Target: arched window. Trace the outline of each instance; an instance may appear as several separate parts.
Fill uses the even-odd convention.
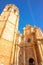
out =
[[[34,59],[32,58],[30,58],[29,61],[29,65],[35,65]]]

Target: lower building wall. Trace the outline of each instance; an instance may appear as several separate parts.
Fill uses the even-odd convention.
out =
[[[26,47],[20,48],[19,52],[18,61],[18,65],[30,65],[30,62],[31,64],[32,65],[34,63],[34,65],[38,65],[37,58],[34,46],[30,46]],[[28,60],[32,60],[33,62],[31,63],[32,62]]]
[[[12,47],[12,42],[10,42],[4,39],[0,38],[0,65],[10,65],[11,54],[12,50],[11,51]]]
[[[15,50],[15,54],[14,63],[15,65],[19,65],[19,55],[20,47],[16,45]]]

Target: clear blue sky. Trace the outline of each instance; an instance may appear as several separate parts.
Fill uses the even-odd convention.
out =
[[[43,0],[0,0],[0,14],[4,8],[6,4],[15,4],[19,9],[20,14],[19,27],[19,31],[22,32],[22,28],[25,26],[27,25],[25,24],[29,24],[33,26],[35,25],[41,28],[43,32]]]

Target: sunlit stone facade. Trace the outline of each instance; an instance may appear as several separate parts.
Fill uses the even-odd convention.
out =
[[[24,27],[23,32],[21,35],[18,30],[19,18],[19,11],[17,7],[14,5],[10,4],[6,6],[0,16],[0,65],[43,65],[43,34],[40,28],[36,27],[33,27],[29,25],[26,25],[26,27]]]

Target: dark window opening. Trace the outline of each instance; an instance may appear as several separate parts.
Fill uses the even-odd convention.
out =
[[[34,63],[34,59],[32,58],[30,58],[29,61],[29,65],[36,65]]]
[[[28,42],[31,42],[31,40],[32,39],[28,38]]]
[[[9,11],[11,7],[8,7],[7,11]]]
[[[14,11],[16,14],[16,9]]]

